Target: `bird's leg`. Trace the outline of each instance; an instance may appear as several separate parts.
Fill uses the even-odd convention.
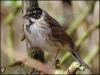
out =
[[[47,61],[47,65],[54,69],[58,68],[59,59],[58,58],[59,50],[54,50],[56,51],[50,52],[49,58],[45,61]]]
[[[58,64],[59,64],[59,60],[58,56],[60,51],[59,50],[56,52],[55,61],[55,65],[54,63],[55,68],[60,68]]]

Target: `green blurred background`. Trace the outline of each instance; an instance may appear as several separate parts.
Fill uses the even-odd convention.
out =
[[[58,1],[39,1],[39,6],[46,11],[54,18],[58,21],[68,34],[71,36],[79,50],[80,54],[86,63],[88,63],[91,68],[92,68],[92,72],[94,74],[99,74],[99,41],[99,25],[100,27],[99,19],[100,15],[99,14],[99,1],[72,1],[60,0]],[[1,12],[0,10],[1,18],[1,66],[6,66],[14,62],[16,60],[13,60],[13,50],[16,50],[27,54],[26,50],[27,50],[26,46],[26,42],[21,40],[23,36],[23,26],[22,9],[22,5],[21,1],[1,1]],[[62,57],[60,59],[60,64],[62,67],[62,68],[66,69],[66,66],[70,65],[74,60],[70,55],[69,53],[65,53],[66,52],[62,53]],[[25,71],[20,67],[14,67],[14,69],[12,68],[6,72],[5,73],[15,74],[16,73],[25,73]],[[7,49],[8,56],[2,51],[6,49]],[[86,71],[81,73],[86,74],[91,73],[90,71],[89,71]]]

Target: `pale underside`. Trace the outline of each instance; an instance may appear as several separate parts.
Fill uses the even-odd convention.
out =
[[[50,59],[52,60],[49,60],[50,65],[49,63],[50,67],[52,63],[55,62],[55,58],[57,54],[58,51],[62,50],[62,48],[64,48],[65,50],[67,45],[63,45],[63,47],[62,46],[62,44],[61,43],[56,41],[53,39],[53,41],[52,41],[48,39],[52,39],[50,37],[51,33],[52,33],[50,28],[49,28],[47,23],[43,20],[43,17],[42,17],[38,20],[33,19],[35,18],[30,18],[32,22],[34,22],[30,27],[29,33],[27,30],[26,32],[26,27],[24,24],[24,30],[26,38],[29,42],[32,48],[33,47],[38,47],[44,51],[47,51],[50,55]],[[28,22],[29,23],[27,19],[25,19],[25,23],[26,21],[25,25],[27,23],[28,26]],[[59,53],[59,56],[56,57],[58,57],[62,54]]]

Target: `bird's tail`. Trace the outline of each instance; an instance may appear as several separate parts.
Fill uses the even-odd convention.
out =
[[[72,56],[83,66],[87,69],[90,69],[90,67],[84,62],[80,56],[79,52],[74,48],[71,48],[70,53],[71,51]]]

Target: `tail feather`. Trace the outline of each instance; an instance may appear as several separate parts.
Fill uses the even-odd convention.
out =
[[[70,51],[72,55],[72,56],[83,66],[87,69],[90,69],[90,67],[84,62],[80,56],[79,52],[75,49],[73,48],[72,47]]]

